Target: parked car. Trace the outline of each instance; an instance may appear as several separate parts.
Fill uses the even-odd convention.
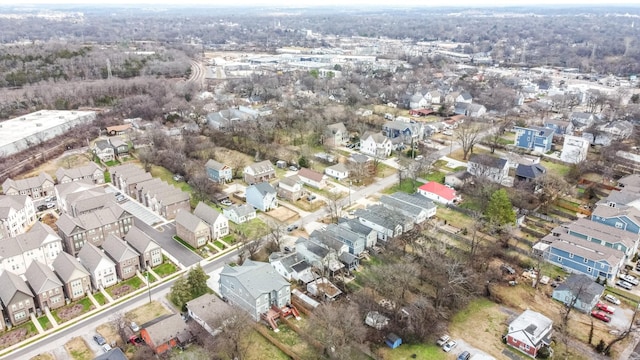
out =
[[[457,346],[457,342],[453,340],[451,340],[446,343],[445,344],[442,348],[445,352],[449,352],[454,348]]]
[[[53,208],[57,205],[55,203],[51,202],[50,202],[46,204],[46,208],[49,209]]]
[[[116,198],[116,201],[119,202],[124,202],[126,200],[125,196],[121,194],[122,195],[118,195]]]
[[[450,338],[447,334],[443,335],[437,340],[436,344],[441,347],[445,344],[450,340]]]
[[[620,305],[621,303],[621,301],[614,296],[610,294],[606,294],[604,297],[604,299],[616,305]]]
[[[287,231],[290,232],[294,230],[298,229],[298,225],[296,224],[292,224],[287,227]]]
[[[610,314],[612,314],[615,312],[615,308],[599,302],[599,303],[596,304],[596,307],[600,310],[601,310]]]
[[[626,281],[622,280],[621,280],[617,282],[616,281],[616,285],[623,288],[627,290],[632,290],[633,286],[632,284]]]
[[[286,252],[290,252],[292,251],[290,247],[288,246],[284,246],[284,251]]]
[[[289,170],[292,171],[298,171],[298,168],[297,167],[292,165],[292,166],[289,167]]]
[[[501,267],[502,271],[507,273],[511,275],[514,275],[516,273],[515,269],[514,269],[510,266],[506,264],[502,264]]]
[[[102,346],[106,344],[106,340],[100,335],[95,335],[94,334],[93,339],[99,346]]]
[[[415,157],[415,160],[418,161],[423,159],[424,157],[423,155],[419,155]]]
[[[640,280],[639,280],[634,276],[627,274],[620,277],[620,278],[630,283],[635,286],[637,286],[639,283],[640,285]]]
[[[597,310],[593,310],[591,313],[592,316],[602,321],[606,322],[610,322],[611,320],[611,319],[605,312]]]
[[[234,204],[230,201],[231,200],[225,199],[221,201],[221,204],[226,206],[230,206]]]
[[[179,174],[175,174],[173,177],[173,180],[176,181],[181,181],[185,178],[183,176]]]
[[[113,348],[108,344],[104,344],[102,347],[102,348],[105,353],[111,350]]]
[[[132,331],[137,332],[140,330],[140,329],[136,322],[132,322],[131,321],[130,326],[132,330]]]
[[[47,206],[48,205],[42,204],[44,205],[39,205],[37,208],[38,211],[44,211],[48,209]]]
[[[312,194],[311,194],[307,196],[307,201],[312,201],[316,199],[316,195]]]
[[[470,353],[468,351],[464,351],[458,355],[457,360],[469,360],[470,356]]]

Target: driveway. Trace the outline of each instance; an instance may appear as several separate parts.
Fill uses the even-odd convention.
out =
[[[178,242],[173,239],[173,237],[176,233],[175,224],[171,223],[160,226],[158,230],[157,230],[144,222],[136,220],[135,225],[136,226],[152,238],[166,251],[176,258],[180,264],[185,267],[188,267],[197,263],[202,260],[202,258]]]
[[[122,193],[126,200],[124,202],[120,202],[119,205],[125,210],[130,213],[134,216],[139,220],[149,225],[154,225],[158,224],[165,223],[167,220],[152,211],[136,200]],[[116,193],[121,192],[111,184],[106,184],[105,191],[109,193]]]
[[[496,360],[494,357],[478,349],[467,343],[461,339],[454,339],[459,344],[450,352],[457,357],[461,352],[468,351],[471,355],[470,359],[475,360]]]

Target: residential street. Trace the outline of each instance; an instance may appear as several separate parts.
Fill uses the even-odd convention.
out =
[[[172,238],[176,233],[175,224],[171,223],[160,226],[160,231],[144,222],[136,220],[134,225],[153,238],[164,250],[172,255],[179,263],[180,267],[188,267],[197,263],[202,260],[202,258]]]
[[[97,326],[109,321],[110,317],[119,312],[125,313],[145,304],[149,302],[149,295],[146,291],[126,301],[110,307],[99,313],[91,317],[85,319],[65,329],[45,337],[18,350],[16,350],[7,355],[0,357],[0,359],[29,359],[39,354],[63,347],[66,342],[75,337],[82,336],[88,334],[93,335]],[[210,273],[221,267],[232,259],[236,254],[236,250],[234,250],[203,266],[205,272]],[[173,279],[156,287],[152,288],[151,295],[152,300],[166,302],[166,297],[174,281]]]

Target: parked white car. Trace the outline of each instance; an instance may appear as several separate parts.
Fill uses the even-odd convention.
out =
[[[606,294],[604,297],[605,300],[612,303],[616,305],[620,305],[621,303],[621,301],[614,296],[610,294]]]
[[[450,340],[442,347],[445,352],[449,352],[454,348],[457,346],[457,342],[453,340]]]

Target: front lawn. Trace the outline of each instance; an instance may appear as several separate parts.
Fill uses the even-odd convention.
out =
[[[47,316],[45,315],[37,319],[44,331],[48,329],[52,326]]]
[[[143,281],[137,276],[131,278],[118,284],[107,289],[107,292],[115,299],[121,297],[134,291],[138,289],[143,285]]]
[[[447,354],[439,347],[434,344],[433,345],[425,344],[403,344],[394,350],[386,346],[381,347],[375,352],[384,360],[417,359],[442,360],[447,359]]]
[[[194,248],[189,244],[185,241],[180,238],[180,237],[176,235],[172,238],[190,250],[194,252],[196,252],[196,249]]]
[[[164,278],[178,271],[177,267],[172,263],[166,260],[163,264],[156,266],[153,270],[156,274]]]
[[[252,239],[261,237],[269,233],[270,230],[268,225],[264,223],[261,219],[256,218],[241,224],[236,224],[230,223],[231,228],[236,231],[238,231],[243,234],[248,238]]]
[[[107,303],[105,296],[100,292],[96,292],[98,293],[93,294],[94,299],[99,303],[97,304],[103,305]]]
[[[400,191],[410,194],[414,193],[418,187],[419,187],[424,184],[423,183],[418,181],[414,181],[413,179],[403,179],[401,183],[397,184],[383,191],[386,193],[391,194]]]
[[[423,176],[424,178],[425,179],[429,181],[434,181],[443,184],[445,180],[445,176],[446,174],[440,171],[433,171]]]

